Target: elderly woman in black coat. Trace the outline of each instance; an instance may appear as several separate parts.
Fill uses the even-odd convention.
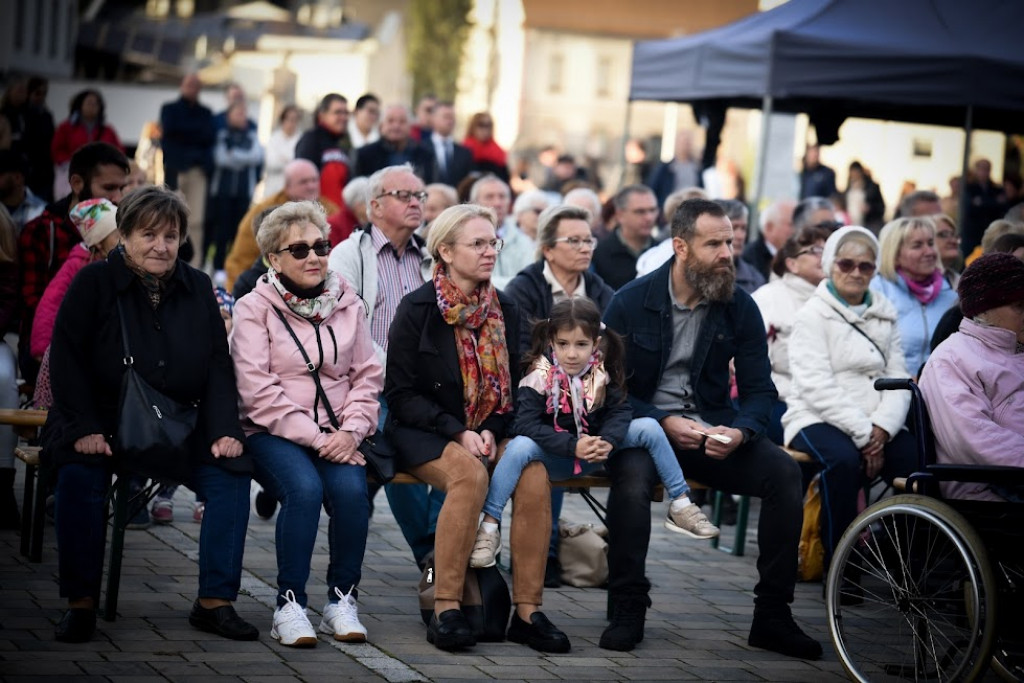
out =
[[[133,472],[133,464],[112,447],[118,422],[120,389],[125,368],[119,307],[123,314],[135,371],[156,390],[182,403],[199,403],[199,418],[191,439],[191,456],[187,463],[167,463],[167,471],[188,472],[187,482],[207,503],[199,541],[199,591],[188,621],[196,628],[236,640],[256,640],[259,631],[239,617],[232,606],[239,589],[249,505],[251,463],[243,453],[234,375],[225,330],[208,277],[176,258],[187,229],[187,207],[173,192],[150,186],[129,194],[118,208],[117,223],[123,243],[104,260],[85,267],[74,280],[59,311],[51,345],[52,406],[43,435],[44,457],[57,471],[55,523],[58,541],[60,592],[70,607],[56,628],[56,640],[81,643],[92,638],[102,575],[106,494],[112,472]]]

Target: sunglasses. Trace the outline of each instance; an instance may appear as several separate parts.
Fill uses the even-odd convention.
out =
[[[819,246],[812,246],[801,250],[797,252],[796,257],[807,254],[815,255],[819,256],[823,254],[824,249]]]
[[[842,222],[831,220],[825,220],[827,221],[822,221],[812,226],[813,228],[822,229],[830,231],[834,231],[844,226]]]
[[[329,255],[331,248],[330,242],[326,240],[320,240],[311,245],[304,243],[298,243],[292,244],[287,247],[276,252],[277,254],[288,252],[297,260],[304,260],[308,257],[311,250],[319,257],[325,257]]]
[[[840,259],[835,262],[836,267],[843,273],[847,274],[856,269],[863,275],[867,276],[872,274],[876,269],[875,263],[866,261],[856,262],[851,259]]]

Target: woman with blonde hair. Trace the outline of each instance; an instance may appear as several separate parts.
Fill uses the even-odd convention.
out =
[[[474,205],[457,205],[444,210],[433,223],[426,246],[435,262],[433,279],[407,295],[400,303],[390,328],[385,391],[390,412],[386,429],[396,446],[398,468],[447,493],[436,526],[434,611],[428,625],[427,640],[442,651],[475,646],[476,639],[461,606],[466,573],[488,485],[488,468],[497,458],[510,432],[520,371],[518,344],[520,317],[517,305],[492,285],[491,276],[502,242],[496,236],[496,217],[491,209]],[[550,485],[544,465],[534,462],[525,469],[515,489],[511,534],[514,614],[507,638],[545,652],[568,651],[569,641],[540,611],[550,526]]]
[[[957,301],[957,295],[944,276],[936,244],[936,226],[931,217],[908,217],[894,220],[884,226],[880,234],[880,262],[877,274],[871,282],[871,289],[884,295],[896,308],[899,320],[899,332],[908,372],[916,377],[930,353],[930,341],[938,322],[949,307]]]

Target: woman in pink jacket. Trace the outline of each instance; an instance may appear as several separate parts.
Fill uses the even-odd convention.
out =
[[[306,201],[286,203],[265,218],[258,236],[259,247],[271,267],[251,292],[236,303],[234,330],[231,341],[248,449],[254,457],[257,481],[281,504],[275,533],[279,591],[271,635],[283,645],[307,648],[316,644],[318,638],[306,615],[307,583],[322,504],[331,517],[329,529],[328,601],[318,630],[344,642],[365,642],[366,630],[358,619],[356,587],[360,581],[369,517],[365,462],[357,446],[376,429],[384,373],[373,348],[362,302],[348,283],[326,267],[330,247],[327,222],[320,204]]]
[[[1007,253],[992,253],[975,260],[961,276],[958,287],[963,318],[958,330],[938,346],[925,365],[920,384],[928,409],[935,438],[937,461],[941,463],[1024,467],[1024,262]],[[943,494],[950,498],[982,500],[1020,499],[1024,492],[981,483],[951,482],[943,484]]]

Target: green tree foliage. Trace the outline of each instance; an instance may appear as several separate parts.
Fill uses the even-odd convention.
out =
[[[432,93],[444,100],[453,100],[455,96],[463,50],[471,26],[468,16],[473,0],[412,0],[409,5],[408,16],[408,68],[413,77],[414,102],[425,94]]]

